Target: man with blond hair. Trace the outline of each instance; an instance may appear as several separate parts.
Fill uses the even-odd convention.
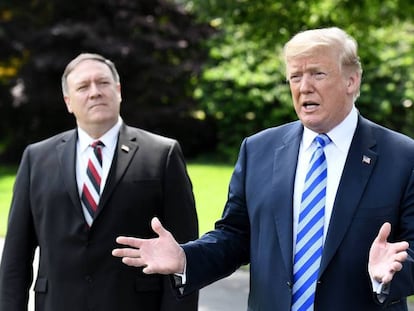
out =
[[[291,90],[293,105],[299,120],[260,132],[244,139],[229,187],[228,199],[221,219],[215,224],[215,229],[195,241],[179,245],[157,218],[152,221],[153,229],[160,237],[152,239],[129,237],[119,237],[116,242],[129,247],[116,249],[112,252],[128,265],[144,267],[144,273],[161,273],[174,275],[181,294],[185,295],[230,274],[243,264],[250,263],[250,287],[248,311],[286,311],[291,310],[352,311],[407,310],[406,297],[414,293],[413,266],[407,260],[407,248],[414,239],[414,140],[373,123],[361,116],[354,104],[359,95],[362,71],[355,40],[338,27],[303,31],[297,34],[284,47],[287,79]]]

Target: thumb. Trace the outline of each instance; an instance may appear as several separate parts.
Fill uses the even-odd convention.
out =
[[[380,229],[379,232],[378,237],[377,235],[378,242],[382,243],[386,243],[391,231],[391,224],[387,222],[383,224]]]
[[[153,217],[151,221],[151,226],[153,231],[160,237],[167,235],[169,233],[162,225],[160,221],[157,217]]]

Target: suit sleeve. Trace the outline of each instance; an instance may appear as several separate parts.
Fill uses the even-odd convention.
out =
[[[197,239],[198,235],[198,222],[191,182],[187,172],[186,166],[182,152],[178,142],[174,141],[169,150],[166,163],[163,187],[164,198],[163,207],[160,217],[164,225],[172,234],[179,243],[182,243]],[[161,309],[163,311],[193,311],[197,310],[198,302],[198,292],[194,292],[190,295],[184,298],[178,300],[175,291],[174,291],[169,277],[165,276],[163,281],[164,285],[164,291]]]
[[[9,213],[8,226],[2,258],[0,270],[0,310],[26,311],[28,302],[29,291],[33,278],[32,264],[37,243],[30,206],[30,165],[29,148],[27,148],[24,153],[16,178],[13,190],[13,195],[11,207]]]
[[[412,250],[414,246],[414,169],[412,169],[410,177],[406,187],[401,205],[400,226],[396,229],[395,236],[398,237],[394,240],[400,241],[401,240],[408,241]],[[405,297],[413,295],[414,291],[414,263],[406,261],[403,265],[403,269],[399,272],[396,273],[391,283],[390,293],[384,303],[386,305],[393,304],[401,299],[401,297]]]
[[[187,259],[187,283],[184,289],[184,295],[190,293],[194,290],[201,288],[229,275],[242,265],[249,262],[250,254],[249,250],[250,232],[250,225],[245,198],[246,150],[246,139],[242,145],[237,163],[230,181],[229,191],[222,218],[216,222],[214,230],[207,233],[198,240],[184,244],[183,246]]]

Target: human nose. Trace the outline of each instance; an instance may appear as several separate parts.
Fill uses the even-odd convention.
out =
[[[93,98],[99,96],[100,96],[101,92],[99,87],[98,84],[94,83],[91,83],[90,90],[90,97]]]
[[[299,86],[300,92],[304,93],[308,93],[312,91],[313,89],[313,78],[312,76],[308,74],[304,74],[301,79],[300,84],[300,88]]]

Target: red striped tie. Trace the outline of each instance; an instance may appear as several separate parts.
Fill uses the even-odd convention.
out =
[[[81,199],[83,207],[86,212],[85,213],[86,222],[91,226],[97,210],[99,202],[100,194],[101,181],[102,171],[102,147],[105,145],[100,141],[95,141],[90,145],[93,149],[93,155],[89,158],[87,167],[86,176],[83,186],[82,191]]]

